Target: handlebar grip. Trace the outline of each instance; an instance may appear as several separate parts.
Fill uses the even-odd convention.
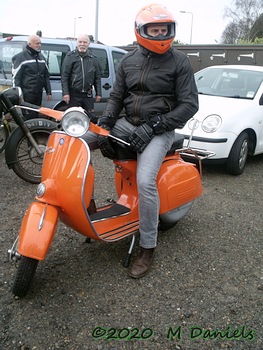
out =
[[[24,101],[23,101],[19,104],[22,106],[31,108],[35,109],[39,109],[40,107],[40,106],[32,104],[28,102]]]

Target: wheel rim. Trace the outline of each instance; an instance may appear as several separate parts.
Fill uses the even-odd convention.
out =
[[[243,141],[242,146],[240,150],[239,165],[240,169],[243,169],[246,163],[246,161],[248,154],[248,140],[244,140],[244,143]]]
[[[40,182],[43,159],[45,151],[48,138],[50,134],[50,131],[44,131],[35,130],[30,132],[31,133],[39,147],[43,152],[43,156],[39,156],[33,146],[31,145],[26,137],[22,138],[17,146],[17,155],[16,162],[13,168],[17,175],[27,181],[34,183]]]

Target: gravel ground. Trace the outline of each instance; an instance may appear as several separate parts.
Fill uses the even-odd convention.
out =
[[[2,216],[0,230],[1,253],[0,258],[0,316],[0,348],[4,350],[51,350],[56,349],[75,350],[92,349],[103,350],[128,349],[137,350],[174,349],[191,350],[202,349],[206,350],[229,349],[263,350],[262,304],[263,278],[262,253],[262,206],[263,190],[262,185],[263,155],[250,159],[243,176],[235,177],[225,174],[221,167],[205,166],[203,177],[204,193],[195,203],[188,215],[178,223],[176,227],[160,234],[153,270],[144,279],[134,280],[129,278],[122,262],[129,245],[129,239],[112,244],[104,244],[99,242],[85,243],[85,238],[60,224],[47,259],[39,264],[30,292],[23,300],[13,296],[12,287],[16,266],[8,261],[6,252],[11,246],[18,233],[22,217],[29,203],[33,200],[36,186],[24,182],[5,166],[3,154],[0,154],[0,187]],[[115,195],[113,187],[108,185],[112,179],[113,169],[109,161],[101,157],[99,153],[94,153],[94,163],[100,174],[97,179],[96,196],[102,202]]]

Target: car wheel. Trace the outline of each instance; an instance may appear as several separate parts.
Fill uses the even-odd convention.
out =
[[[243,131],[236,140],[232,148],[227,161],[226,166],[226,172],[232,175],[239,175],[243,173],[247,159],[248,155],[249,145],[249,137],[247,133]]]

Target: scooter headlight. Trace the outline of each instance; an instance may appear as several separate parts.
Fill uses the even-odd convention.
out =
[[[62,129],[69,135],[75,137],[80,137],[82,136],[88,131],[90,123],[90,120],[83,108],[79,107],[72,107],[68,109],[67,109],[64,114],[62,120]]]

